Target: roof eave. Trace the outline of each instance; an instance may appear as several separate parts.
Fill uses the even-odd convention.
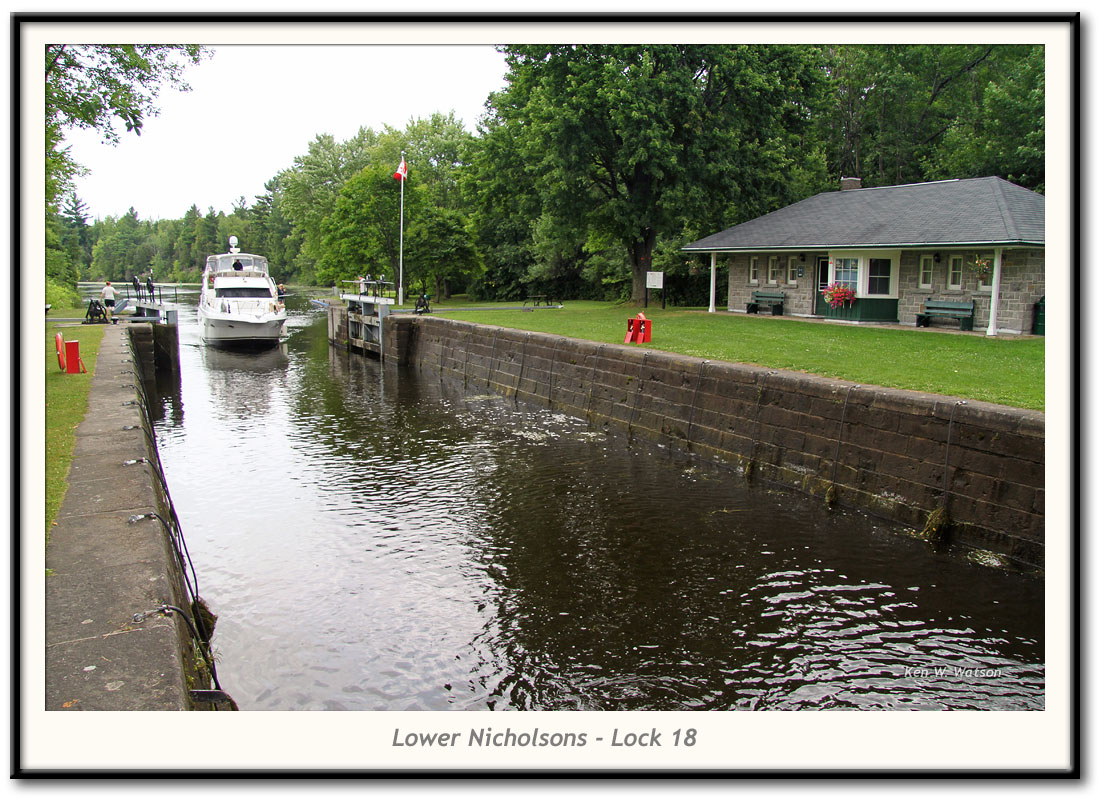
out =
[[[810,250],[894,249],[899,248],[926,249],[960,247],[1045,247],[1045,241],[1022,240],[974,241],[965,242],[955,241],[934,243],[922,242],[897,243],[893,242],[858,244],[814,244],[769,246],[765,245],[751,246],[734,246],[682,247],[680,251],[705,253],[736,252],[796,252]]]

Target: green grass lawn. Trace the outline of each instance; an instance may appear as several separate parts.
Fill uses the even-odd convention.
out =
[[[67,478],[75,445],[75,431],[84,418],[87,410],[90,385],[105,325],[74,325],[70,327],[60,327],[50,318],[73,317],[84,317],[85,308],[59,309],[54,307],[46,318],[45,363],[46,372],[45,389],[45,452],[46,528],[47,538],[59,510],[67,488]],[[55,337],[59,332],[66,341],[78,341],[81,357],[88,373],[69,374],[60,370],[56,353]],[[24,432],[26,446],[33,446],[33,432]]]
[[[663,309],[651,305],[644,313],[653,321],[652,342],[639,346],[699,357],[809,373],[865,384],[935,393],[1037,410],[1044,410],[1044,338],[995,338],[922,329],[906,330],[814,322],[800,319],[705,313],[705,309]],[[433,304],[434,314],[457,319],[610,343],[622,343],[628,318],[636,315],[638,309],[622,305],[579,301],[567,302],[561,310],[515,311],[516,302],[491,309],[470,307],[461,302]]]

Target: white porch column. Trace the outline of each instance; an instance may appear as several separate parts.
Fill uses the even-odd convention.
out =
[[[716,253],[711,253],[710,280],[710,290],[709,313],[714,313],[716,310],[715,302],[716,298]]]
[[[989,321],[986,334],[988,336],[996,336],[998,329],[998,318],[1002,271],[1002,248],[995,248],[994,253],[993,278],[992,282]]]

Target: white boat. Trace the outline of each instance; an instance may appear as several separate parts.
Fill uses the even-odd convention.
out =
[[[203,341],[213,344],[265,345],[278,343],[284,336],[287,316],[285,308],[278,295],[277,285],[269,275],[267,259],[262,256],[240,252],[236,237],[230,237],[228,253],[209,256],[204,271],[198,309],[198,317]]]

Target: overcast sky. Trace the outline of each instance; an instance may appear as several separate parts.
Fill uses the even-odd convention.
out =
[[[132,206],[141,219],[180,219],[194,203],[204,213],[210,208],[228,213],[242,195],[250,206],[270,179],[304,153],[317,135],[331,133],[339,142],[351,138],[363,126],[379,131],[386,125],[402,130],[410,120],[452,111],[473,133],[489,93],[504,87],[505,59],[490,46],[245,45],[212,47],[213,57],[185,71],[190,93],[164,87],[156,103],[161,114],[146,120],[140,136],[122,131],[118,146],[103,144],[94,132],[72,132],[68,137],[74,158],[91,172],[76,181],[77,194],[86,204],[90,218],[124,215]]]

